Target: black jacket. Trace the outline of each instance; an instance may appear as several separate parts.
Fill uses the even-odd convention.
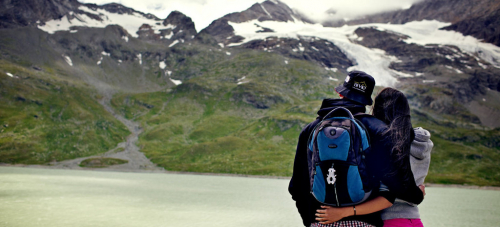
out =
[[[390,174],[395,168],[391,160],[392,141],[389,137],[381,134],[388,128],[385,123],[370,115],[362,115],[357,117],[365,126],[368,130],[371,142],[371,151],[366,157],[367,170],[374,176],[376,182],[382,182],[388,187],[390,191],[372,193],[370,199],[381,196],[393,203],[396,197],[403,199],[406,201],[418,204],[423,200],[423,194],[415,183],[413,175],[410,167],[407,173]],[[366,109],[363,105],[357,103],[346,99],[324,99],[318,115],[317,119],[305,127],[300,134],[294,162],[293,173],[288,190],[296,204],[298,210],[303,220],[303,225],[308,226],[315,221],[315,214],[317,209],[320,209],[320,204],[310,193],[308,166],[307,161],[307,143],[310,134],[313,129],[327,113],[337,107],[344,107],[350,110],[354,114],[361,113],[365,113]],[[383,223],[380,217],[380,212],[367,215],[352,216],[341,220],[359,220],[377,226],[382,226]],[[409,158],[405,164],[409,165]]]

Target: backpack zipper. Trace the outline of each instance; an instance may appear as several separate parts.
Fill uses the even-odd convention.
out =
[[[335,195],[336,199],[337,207],[340,207],[340,203],[339,202],[337,192],[336,185],[337,181],[336,183],[335,181],[334,186]],[[333,162],[331,168],[335,167],[334,166],[334,163]]]

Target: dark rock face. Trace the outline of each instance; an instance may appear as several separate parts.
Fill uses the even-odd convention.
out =
[[[500,77],[500,70],[490,66],[484,67],[489,64],[484,62],[454,46],[440,45],[430,45],[422,46],[414,44],[409,44],[404,41],[407,37],[401,34],[369,28],[358,28],[355,32],[357,36],[362,38],[355,41],[369,48],[383,49],[389,55],[395,56],[400,60],[391,63],[390,68],[408,74],[417,75],[417,77],[400,79],[400,86],[405,87],[411,91],[406,93],[411,105],[420,110],[425,109],[438,113],[456,117],[470,123],[482,124],[493,128],[498,126],[477,117],[475,112],[470,110],[467,105],[472,102],[479,96],[486,95],[488,90],[499,91]],[[500,111],[491,108],[492,116],[496,116]],[[422,80],[434,81],[430,83],[422,83]],[[496,104],[497,101],[490,101]],[[413,82],[415,86],[410,85]]]
[[[255,49],[277,53],[292,58],[316,62],[323,67],[332,68],[336,68],[346,73],[348,67],[352,66],[353,64],[341,50],[330,41],[313,37],[302,37],[298,39],[270,37],[264,40],[254,40],[242,45],[243,48]]]
[[[28,26],[36,26],[38,21],[42,23],[49,20],[61,18],[69,12],[77,9],[80,4],[77,0],[2,0],[0,3],[0,28],[12,28]]]
[[[140,39],[147,40],[159,40],[161,36],[159,34],[155,34],[154,30],[151,26],[147,24],[143,24],[139,29],[137,32],[138,35]]]
[[[224,18],[222,18],[212,22],[209,26],[201,31],[201,32],[197,35],[202,37],[207,35],[214,39],[215,44],[216,43],[221,43],[228,44],[229,42],[226,37],[229,37],[234,36],[234,31],[233,27],[229,25],[228,20]],[[243,38],[241,37],[240,41]]]
[[[107,11],[113,13],[134,15],[132,14],[136,13],[140,14],[149,19],[157,20],[161,20],[152,14],[145,14],[141,12],[135,10],[131,8],[126,7],[120,4],[114,3],[110,3],[108,4],[103,5],[89,4],[83,4],[86,6],[90,8],[95,10],[98,9],[103,9]],[[83,12],[78,10],[79,13],[86,13],[87,15],[90,13]]]
[[[274,2],[270,1],[266,1],[261,4],[257,3],[253,5],[248,9],[242,12],[238,13],[234,13],[224,16],[228,21],[239,23],[248,21],[256,19],[259,21],[265,21],[270,20],[284,22],[293,21],[295,20],[291,17],[295,15],[292,9],[291,9],[285,4],[281,2],[277,1]]]
[[[465,35],[470,35],[477,38],[496,45],[500,47],[500,9],[493,13],[470,19],[466,19],[456,23],[442,29],[450,30],[454,30],[460,32]]]
[[[356,41],[357,43],[370,48],[376,48],[384,50],[390,55],[398,57],[401,62],[394,62],[389,66],[393,69],[403,72],[427,72],[435,74],[437,72],[430,72],[428,67],[436,65],[445,65],[464,71],[468,71],[474,67],[478,67],[478,61],[473,57],[466,53],[462,53],[457,47],[451,46],[444,46],[432,45],[422,46],[414,44],[409,44],[403,41],[409,37],[403,35],[384,31],[380,31],[374,28],[358,28],[355,32],[359,37],[363,37],[362,41]]]
[[[170,40],[182,39],[187,40],[192,40],[197,33],[197,32],[195,28],[195,25],[191,18],[178,11],[174,11],[169,14],[169,16],[163,21],[163,25],[170,25],[168,24],[175,26],[175,28],[173,29],[168,29],[164,31],[170,33],[172,31],[173,35]]]

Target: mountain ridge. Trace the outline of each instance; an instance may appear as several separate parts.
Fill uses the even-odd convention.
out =
[[[480,0],[476,1],[460,0],[455,1],[443,0],[425,0],[414,4],[408,9],[386,12],[365,16],[364,17],[347,21],[343,20],[338,20],[328,21],[321,23],[325,26],[339,27],[345,25],[354,25],[372,23],[383,23],[402,24],[413,21],[430,20],[435,20],[453,23],[449,26],[442,29],[458,31],[466,35],[471,35],[477,38],[496,45],[500,46],[499,38],[500,34],[496,28],[500,25],[500,21],[498,21],[500,9],[500,2],[493,0]]]

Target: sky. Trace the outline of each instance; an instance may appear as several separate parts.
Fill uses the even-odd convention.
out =
[[[143,0],[139,1],[135,0],[78,0],[83,3],[94,3],[100,5],[115,2],[145,13],[151,13],[162,19],[166,18],[172,11],[177,10],[192,18],[195,23],[197,31],[199,31],[206,27],[213,21],[229,13],[244,11],[254,4],[263,2],[264,0],[257,1],[255,0]],[[297,10],[315,20],[320,21],[328,19],[354,19],[359,16],[392,10],[409,8],[414,3],[423,0],[326,0],[280,0],[293,9]]]

